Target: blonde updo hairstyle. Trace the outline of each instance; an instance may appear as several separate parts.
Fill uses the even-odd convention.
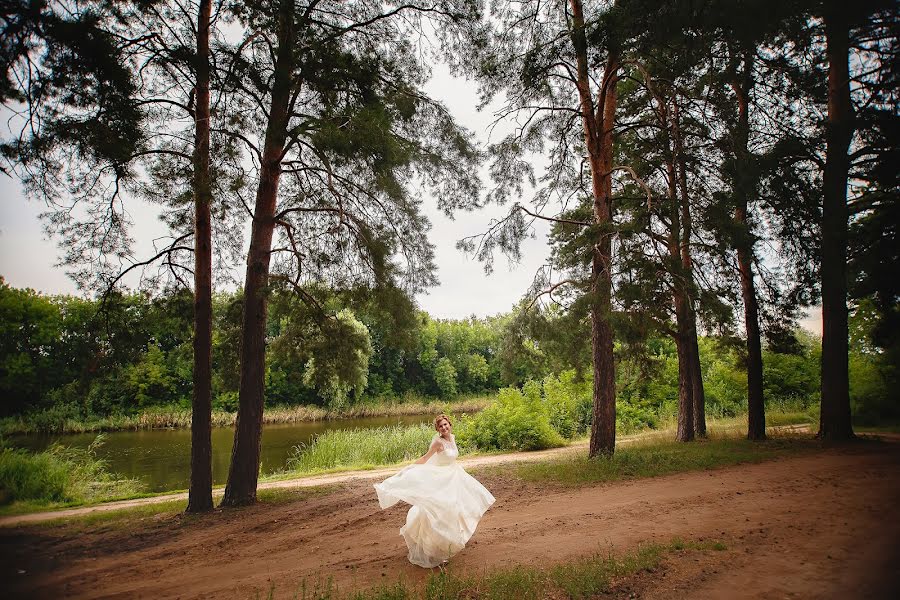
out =
[[[438,431],[441,420],[446,420],[452,427],[452,422],[447,415],[442,413],[435,417],[433,424],[435,430]]]

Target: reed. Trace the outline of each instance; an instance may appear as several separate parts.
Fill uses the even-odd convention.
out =
[[[308,473],[336,469],[361,469],[375,466],[395,464],[415,459],[425,453],[435,432],[429,424],[409,426],[398,425],[369,429],[329,430],[318,436],[311,443],[297,446],[287,464],[287,471],[295,473]]]

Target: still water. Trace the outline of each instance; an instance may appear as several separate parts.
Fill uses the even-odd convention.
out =
[[[104,434],[104,442],[97,451],[97,456],[107,461],[111,471],[128,478],[137,478],[144,482],[147,490],[153,492],[188,489],[189,485],[191,436],[189,428],[154,430],[109,432]],[[362,418],[286,424],[266,424],[263,429],[261,455],[261,473],[266,474],[278,471],[285,467],[294,447],[302,443],[309,443],[317,435],[327,430],[382,427],[386,425],[430,423],[430,415]],[[214,485],[226,483],[233,441],[233,428],[214,428],[212,432],[213,470]],[[55,441],[68,446],[86,447],[94,440],[97,434],[35,434],[9,439],[15,445],[39,452]]]

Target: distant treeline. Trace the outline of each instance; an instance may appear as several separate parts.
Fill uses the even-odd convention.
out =
[[[452,320],[434,319],[397,291],[391,299],[334,295],[330,304],[312,310],[289,292],[274,291],[269,311],[266,396],[267,405],[312,405],[338,409],[362,402],[428,398],[451,399],[461,395],[483,394],[568,372],[575,381],[590,381],[589,339],[563,317],[536,309],[526,312],[520,307],[497,317]],[[151,297],[142,294],[114,295],[100,301],[68,296],[46,296],[29,289],[16,289],[0,280],[0,387],[2,416],[40,414],[49,419],[76,419],[119,414],[132,414],[157,406],[190,407],[192,379],[191,360],[192,296],[187,290]],[[675,344],[670,339],[652,338],[641,345],[641,352],[617,344],[617,400],[619,420],[630,427],[655,425],[660,418],[677,412],[678,372]],[[855,415],[871,421],[897,414],[897,402],[889,392],[896,373],[884,354],[865,343],[866,312],[863,304],[851,322],[851,394]],[[766,401],[811,406],[818,402],[820,346],[816,337],[799,331],[792,345],[764,352]],[[700,346],[708,412],[713,416],[734,416],[746,411],[747,383],[741,342],[730,338],[702,337]],[[242,294],[219,293],[214,300],[213,388],[214,409],[232,411],[237,409]]]

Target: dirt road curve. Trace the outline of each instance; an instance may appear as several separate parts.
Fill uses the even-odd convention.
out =
[[[469,572],[523,563],[545,565],[598,551],[625,552],[647,541],[718,539],[727,544],[727,551],[670,557],[659,570],[619,582],[612,595],[628,598],[900,598],[900,521],[894,512],[900,503],[900,442],[884,443],[861,443],[767,463],[575,489],[541,488],[496,475],[480,477],[497,498],[468,547],[450,563],[453,571]],[[272,582],[278,598],[290,598],[303,578],[332,575],[342,590],[384,581],[424,579],[429,572],[409,565],[397,529],[406,517],[403,506],[379,512],[370,481],[354,481],[333,492],[283,504],[254,507],[191,519],[176,518],[129,529],[74,535],[25,527],[0,529],[0,574],[6,598],[252,598],[258,590],[264,598]]]

